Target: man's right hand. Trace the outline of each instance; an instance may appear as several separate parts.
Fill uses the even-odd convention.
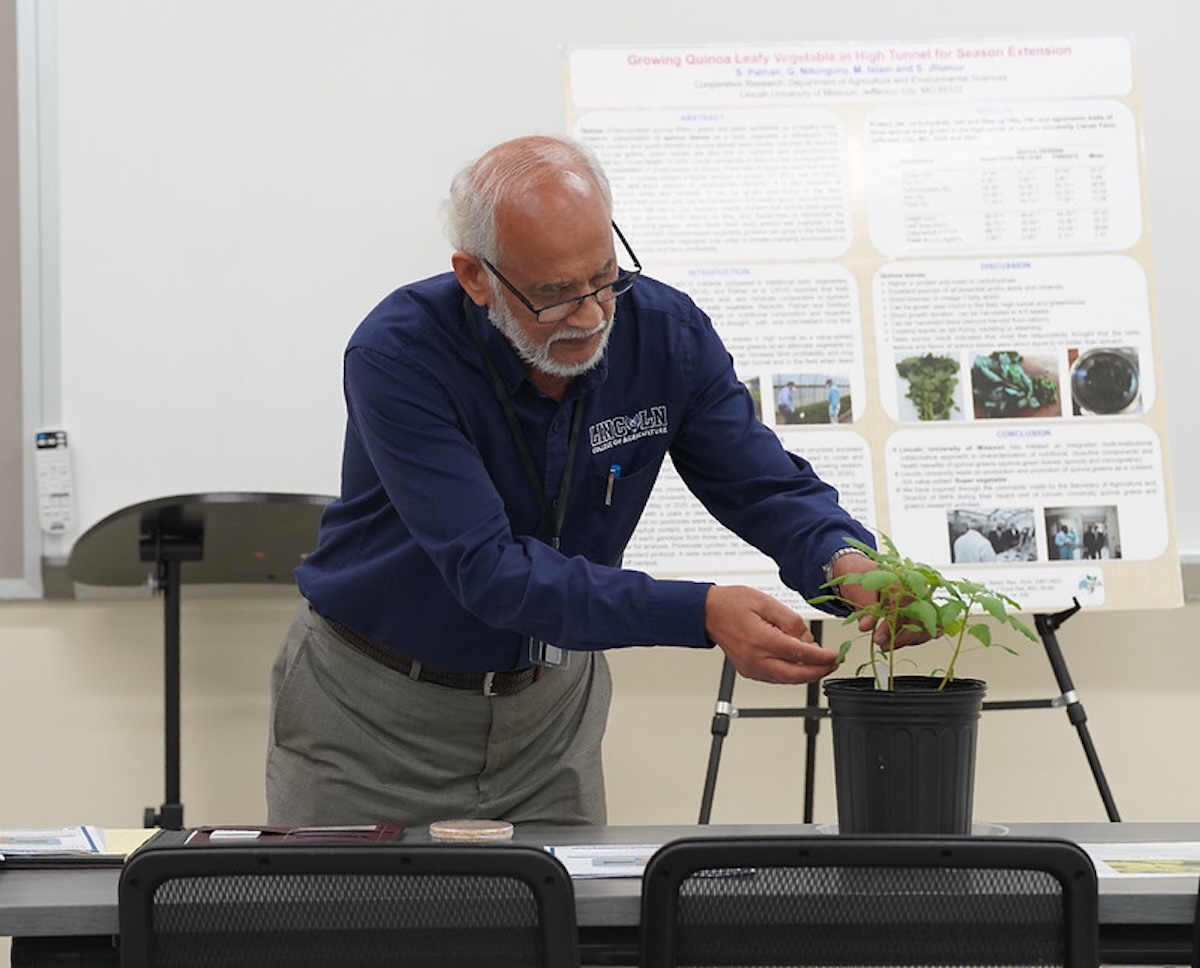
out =
[[[738,673],[747,678],[778,684],[798,684],[816,681],[837,669],[837,652],[817,645],[804,620],[800,615],[767,594],[745,586],[714,586],[709,587],[705,607],[706,634],[723,650]]]

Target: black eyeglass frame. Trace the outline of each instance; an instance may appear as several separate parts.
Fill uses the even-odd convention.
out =
[[[594,298],[601,304],[600,294],[611,289],[613,299],[629,291],[642,272],[642,265],[618,226],[614,221],[612,227],[634,265],[634,269],[621,274],[618,267],[618,276],[614,281],[582,295],[563,300],[538,308],[487,259],[479,256],[480,261],[534,316],[536,322],[541,325],[549,325],[560,322],[573,316],[588,298]],[[570,305],[575,304],[573,308],[555,320],[543,322],[541,314],[550,310]]]

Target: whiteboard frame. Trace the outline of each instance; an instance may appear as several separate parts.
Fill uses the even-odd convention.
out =
[[[59,276],[57,256],[57,192],[56,185],[54,28],[57,0],[16,0],[20,241],[22,389],[22,462],[23,578],[0,578],[0,599],[41,597],[44,593],[41,564],[63,554],[40,529],[37,516],[34,441],[36,429],[57,420],[59,393],[60,323],[58,308]]]

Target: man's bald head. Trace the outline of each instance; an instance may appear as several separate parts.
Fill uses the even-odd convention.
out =
[[[500,209],[521,210],[535,218],[543,213],[538,210],[556,203],[567,204],[598,193],[611,220],[612,200],[610,185],[597,158],[587,146],[566,139],[544,136],[528,136],[505,142],[492,148],[457,174],[452,181],[447,210],[447,228],[451,243],[456,249],[499,263],[502,259],[497,228],[497,214]]]

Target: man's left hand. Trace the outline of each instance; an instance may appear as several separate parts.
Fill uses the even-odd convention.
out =
[[[834,560],[832,569],[834,577],[852,573],[863,574],[875,570],[878,566],[864,554],[844,554]],[[838,594],[856,608],[876,604],[879,594],[857,583],[843,583],[838,586]],[[890,644],[890,631],[885,621],[876,626],[874,616],[864,616],[858,623],[859,630],[865,632],[874,629],[873,639],[877,645],[886,646]],[[917,630],[901,632],[894,644],[896,648],[924,643],[933,637],[923,628]]]

